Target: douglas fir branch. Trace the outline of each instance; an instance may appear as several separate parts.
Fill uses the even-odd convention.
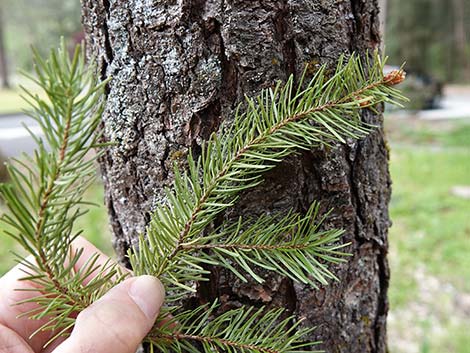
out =
[[[166,192],[166,203],[156,206],[145,234],[141,235],[138,246],[127,253],[134,275],[148,274],[159,277],[167,291],[166,306],[145,341],[153,349],[163,352],[239,352],[282,353],[310,350],[316,342],[306,342],[305,335],[311,331],[281,309],[259,309],[240,307],[216,316],[217,302],[186,311],[180,307],[181,299],[195,290],[197,282],[208,280],[208,265],[224,267],[245,282],[249,276],[261,284],[268,270],[314,287],[336,279],[328,265],[347,260],[346,244],[341,242],[342,230],[321,227],[328,214],[320,214],[319,203],[313,202],[305,215],[292,212],[225,222],[214,229],[213,224],[217,216],[235,205],[240,194],[263,182],[263,175],[292,153],[364,137],[375,127],[361,121],[361,110],[379,110],[382,103],[398,104],[405,98],[393,87],[405,78],[404,70],[397,70],[383,76],[384,61],[377,54],[362,60],[356,55],[340,58],[333,75],[324,66],[316,70],[312,78],[301,77],[297,84],[292,76],[284,83],[279,82],[274,89],[263,90],[256,98],[247,97],[231,121],[204,143],[200,154],[188,153],[186,171],[175,167],[173,187]],[[98,149],[97,158],[108,145],[100,144],[99,125],[104,105],[103,90],[107,82],[97,82],[93,65],[87,66],[79,47],[71,60],[64,45],[46,60],[35,54],[36,82],[47,95],[44,99],[25,90],[25,96],[31,106],[30,114],[41,126],[44,137],[33,136],[38,145],[34,155],[24,160],[13,160],[8,166],[11,182],[1,186],[0,191],[9,212],[2,217],[9,235],[31,255],[33,260],[18,256],[26,269],[24,280],[32,281],[41,291],[26,301],[38,304],[36,308],[25,314],[32,319],[49,319],[38,331],[55,331],[51,341],[68,333],[75,323],[75,316],[128,276],[116,263],[97,264],[98,255],[92,256],[78,272],[73,268],[82,255],[81,251],[71,252],[71,242],[82,232],[74,226],[88,206],[82,195],[95,176],[93,160],[87,157],[91,149]]]

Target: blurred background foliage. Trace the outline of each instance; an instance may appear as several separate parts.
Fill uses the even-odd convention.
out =
[[[399,65],[405,60],[407,71],[424,76],[432,76],[442,82],[452,82],[456,83],[467,82],[470,78],[470,45],[469,41],[470,25],[470,8],[468,0],[388,0],[387,5],[386,30],[385,39],[386,51],[394,65]]]
[[[30,49],[32,45],[38,49],[40,53],[45,54],[51,48],[56,47],[62,35],[72,48],[74,43],[79,41],[83,38],[80,17],[80,1],[76,0],[2,0],[1,3],[3,16],[2,20],[4,28],[5,47],[8,62],[13,64],[10,69],[11,74],[15,72],[17,68],[28,70],[32,67],[31,53]]]
[[[406,60],[407,70],[421,76],[430,76],[442,82],[467,82],[470,78],[470,45],[469,41],[470,23],[470,11],[469,0],[381,0],[386,15],[385,46],[392,65],[400,65]],[[35,45],[41,52],[56,45],[60,36],[64,36],[71,46],[83,39],[80,21],[80,0],[1,0],[0,11],[3,15],[0,21],[4,33],[5,51],[10,73],[14,73],[17,68],[27,69],[31,68],[30,46]]]
[[[386,7],[385,51],[390,58],[389,64],[398,65],[406,61],[406,69],[409,78],[402,88],[405,93],[412,100],[407,104],[407,108],[416,110],[434,108],[438,107],[443,94],[444,85],[449,83],[458,84],[469,82],[470,78],[470,45],[469,41],[470,25],[470,0],[387,0]]]

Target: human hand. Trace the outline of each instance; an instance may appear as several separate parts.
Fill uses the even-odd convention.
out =
[[[140,343],[151,328],[158,314],[164,299],[164,288],[157,278],[150,276],[142,276],[129,278],[113,288],[101,298],[79,314],[73,330],[68,338],[58,339],[46,348],[42,347],[55,333],[45,331],[39,333],[30,338],[31,334],[47,321],[31,320],[26,317],[18,318],[19,315],[30,310],[35,307],[33,303],[15,304],[32,296],[34,292],[19,291],[15,289],[35,289],[30,282],[18,280],[25,275],[21,270],[21,265],[18,265],[0,279],[0,353],[109,353],[135,353]],[[94,246],[82,238],[78,238],[73,245],[76,249],[83,248],[83,253],[76,265],[77,269],[85,263],[87,259],[95,253],[100,253]],[[101,253],[100,264],[104,264],[108,258]]]

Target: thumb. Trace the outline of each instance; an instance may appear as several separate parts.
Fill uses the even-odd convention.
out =
[[[149,331],[154,323],[164,299],[164,289],[161,283],[157,278],[150,276],[141,276],[128,279],[113,288],[109,292],[78,315],[75,326],[70,337],[54,350],[54,353],[94,352],[101,353],[107,352],[120,353],[135,353],[141,341]]]

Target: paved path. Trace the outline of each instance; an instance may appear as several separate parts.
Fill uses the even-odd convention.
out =
[[[22,152],[31,153],[36,145],[27,131],[22,124],[23,121],[35,134],[40,134],[41,131],[37,123],[31,118],[22,114],[0,115],[0,152],[7,157],[18,156]],[[405,118],[411,115],[418,118],[428,120],[442,120],[451,119],[470,118],[470,86],[450,86],[446,88],[446,95],[442,102],[442,109],[429,110],[411,113],[401,112],[392,113]]]
[[[28,132],[23,125],[23,123],[27,125],[31,131],[39,135],[41,132],[40,128],[36,121],[26,115],[20,114],[15,114],[13,115],[4,115],[0,116],[0,152],[6,157],[18,156],[23,152],[30,153],[34,150],[35,144]]]
[[[421,119],[430,120],[438,120],[455,119],[470,118],[470,91],[457,91],[448,93],[443,99],[441,103],[441,109],[424,110],[417,113],[416,116]]]

